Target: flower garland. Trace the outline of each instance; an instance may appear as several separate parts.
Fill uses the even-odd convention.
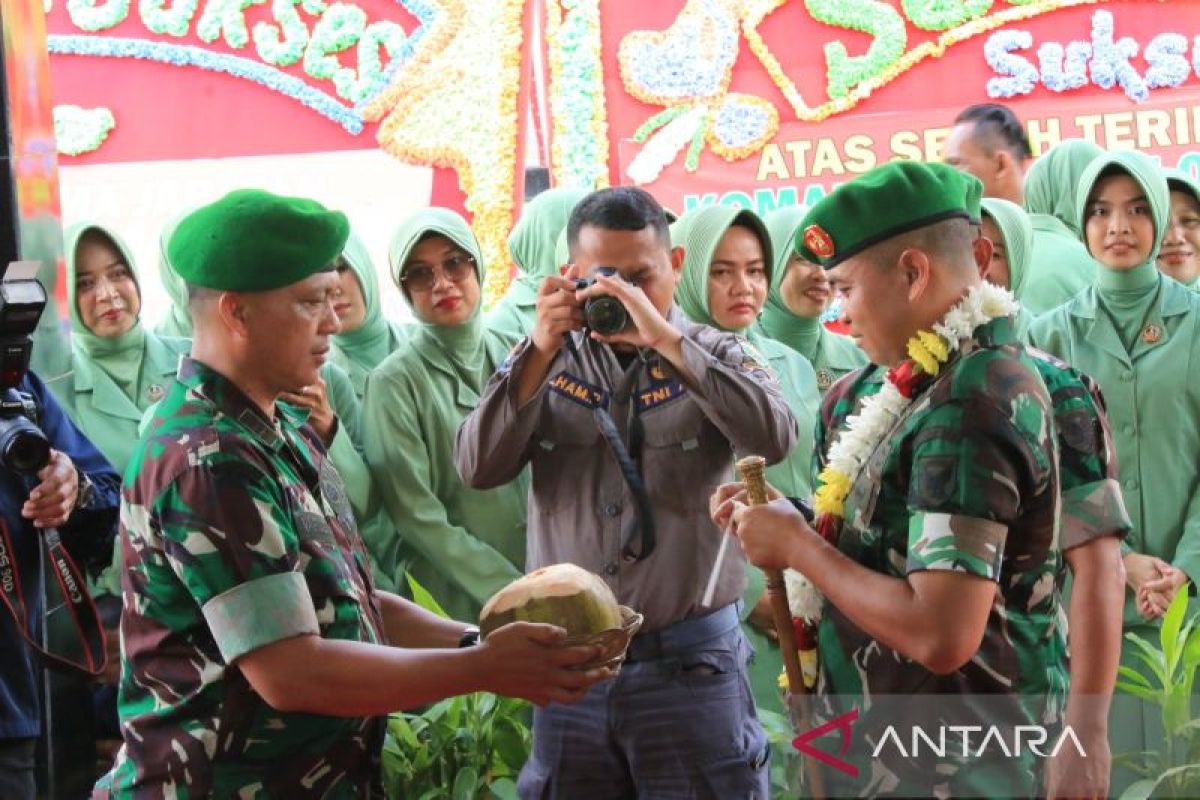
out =
[[[355,111],[340,104],[333,98],[299,78],[247,58],[210,51],[200,47],[119,37],[97,37],[62,35],[51,35],[46,38],[49,53],[60,55],[93,56],[142,59],[182,67],[191,66],[206,70],[223,73],[259,84],[267,89],[291,98],[343,127],[348,132],[357,136],[363,129],[363,120]]]
[[[920,330],[906,343],[909,359],[889,370],[881,390],[863,401],[860,413],[847,418],[846,425],[827,450],[826,465],[818,477],[819,484],[814,497],[814,509],[818,515],[817,531],[829,541],[833,541],[845,512],[845,503],[857,476],[870,456],[917,396],[963,346],[972,339],[976,330],[994,319],[1017,314],[1020,306],[1008,290],[983,282],[974,287],[929,330]],[[790,570],[785,576],[791,610],[797,624],[797,642],[803,661],[807,659],[815,664],[816,628],[823,600],[819,590],[803,575]]]
[[[377,134],[381,148],[405,162],[456,169],[473,226],[489,265],[484,294],[489,304],[504,294],[511,277],[506,241],[513,222],[521,109],[518,105],[524,33],[522,0],[498,0],[469,4],[461,0],[440,0],[445,13],[417,53],[390,84],[361,107],[366,120],[384,119]]]
[[[546,4],[548,58],[550,69],[549,102],[553,127],[551,151],[552,171],[555,185],[567,187],[600,188],[608,186],[608,127],[604,83],[604,69],[601,54],[601,32],[599,0],[552,0]]]

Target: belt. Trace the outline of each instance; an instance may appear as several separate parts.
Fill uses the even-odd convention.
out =
[[[655,660],[691,650],[698,645],[725,634],[739,626],[741,601],[737,601],[702,617],[688,618],[657,631],[637,635],[631,640],[626,657],[626,662],[642,662]]]

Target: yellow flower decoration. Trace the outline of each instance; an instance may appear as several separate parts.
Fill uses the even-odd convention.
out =
[[[948,361],[950,356],[950,348],[946,341],[940,336],[928,330],[921,330],[916,334],[927,351],[931,353],[940,363],[944,363]]]
[[[934,354],[928,350],[919,337],[914,336],[907,342],[907,350],[909,357],[913,359],[922,371],[932,376],[936,376],[940,370],[940,363]]]
[[[850,476],[831,467],[827,467],[817,476],[820,484],[814,495],[814,509],[817,514],[829,513],[841,517],[844,511],[844,501],[849,495],[852,484]]]

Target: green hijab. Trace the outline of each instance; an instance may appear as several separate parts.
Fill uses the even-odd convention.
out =
[[[189,209],[176,216],[165,225],[159,237],[159,249],[158,272],[162,284],[171,301],[171,305],[165,318],[158,323],[155,330],[158,334],[190,338],[192,335],[192,322],[188,306],[188,293],[185,281],[175,272],[167,254],[167,245],[176,227],[194,209]]]
[[[362,292],[366,311],[362,325],[356,330],[335,335],[332,340],[343,366],[351,377],[357,391],[361,393],[368,373],[406,341],[407,336],[402,326],[384,318],[381,307],[378,275],[362,240],[352,231],[343,251],[343,256],[356,277]]]
[[[508,349],[500,337],[484,337],[481,300],[468,320],[458,325],[446,326],[427,322],[413,309],[418,322],[409,342],[425,360],[442,364],[479,394],[493,369],[487,362],[491,361],[493,366],[502,361]],[[412,308],[411,300],[399,280],[404,266],[412,251],[426,236],[434,234],[443,236],[475,258],[477,277],[482,291],[486,269],[481,248],[467,221],[455,212],[444,208],[431,207],[417,211],[406,218],[393,234],[389,249],[389,263],[392,278]]]
[[[1000,231],[1006,251],[1010,274],[1010,289],[1014,295],[1019,295],[1029,271],[1033,240],[1033,228],[1028,215],[1023,208],[1007,200],[989,197],[982,200],[982,213],[991,218]]]
[[[774,257],[771,273],[771,285],[760,320],[760,324],[764,332],[773,339],[787,344],[802,353],[813,353],[821,336],[821,322],[819,317],[810,318],[797,315],[787,306],[782,296],[781,287],[795,249],[795,237],[808,209],[800,204],[777,209],[766,216],[765,223],[772,245]]]
[[[591,192],[586,190],[570,188],[554,188],[541,193],[526,204],[507,241],[509,253],[521,272],[513,282],[508,294],[511,301],[521,305],[532,305],[535,301],[540,284],[545,277],[558,274],[558,267],[567,262],[557,260],[555,246],[560,233],[564,233],[572,211],[579,202]]]
[[[1083,139],[1068,139],[1053,147],[1035,161],[1027,174],[1024,187],[1025,206],[1030,215],[1039,214],[1053,217],[1063,224],[1074,238],[1079,238],[1081,233],[1080,221],[1081,217],[1076,191],[1080,183],[1080,177],[1091,162],[1106,151]]]
[[[1127,351],[1131,350],[1148,316],[1155,306],[1164,277],[1158,272],[1156,260],[1169,219],[1170,208],[1168,183],[1157,164],[1146,154],[1131,150],[1106,154],[1090,163],[1081,177],[1076,199],[1079,210],[1077,221],[1082,229],[1086,218],[1087,202],[1097,183],[1115,168],[1131,176],[1142,189],[1150,205],[1154,228],[1153,245],[1145,261],[1131,270],[1114,270],[1100,263],[1095,286],[1098,302],[1109,315]]]
[[[136,389],[145,349],[145,331],[139,317],[129,331],[115,337],[100,337],[86,327],[78,311],[76,289],[77,250],[83,235],[89,231],[96,231],[108,238],[123,258],[140,293],[140,283],[130,250],[117,234],[98,224],[85,222],[69,226],[64,233],[67,296],[71,322],[71,343],[74,357],[89,362],[109,376],[131,401],[137,404]]]
[[[1088,243],[1083,232],[1086,217],[1088,200],[1099,180],[1113,170],[1119,170],[1131,176],[1143,190],[1150,205],[1155,230],[1154,243],[1146,263],[1153,267],[1161,246],[1161,241],[1169,223],[1170,204],[1168,183],[1161,170],[1151,157],[1140,151],[1128,150],[1103,154],[1088,165],[1081,175],[1075,199],[1077,209],[1075,223],[1081,233],[1079,237],[1086,247]]]
[[[769,281],[773,271],[773,254],[770,236],[761,219],[754,212],[727,206],[709,206],[694,209],[681,216],[670,228],[672,245],[684,247],[684,262],[681,275],[675,291],[675,297],[685,315],[692,321],[725,330],[712,316],[709,304],[709,274],[714,254],[726,232],[735,224],[747,227],[757,235],[763,250],[765,267]]]

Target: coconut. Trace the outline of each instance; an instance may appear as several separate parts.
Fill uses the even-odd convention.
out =
[[[497,628],[515,621],[546,623],[564,628],[572,639],[589,637],[600,632],[622,628],[622,613],[610,588],[597,576],[573,564],[563,563],[539,569],[513,582],[498,592],[485,604],[480,617],[480,630],[485,637]]]

